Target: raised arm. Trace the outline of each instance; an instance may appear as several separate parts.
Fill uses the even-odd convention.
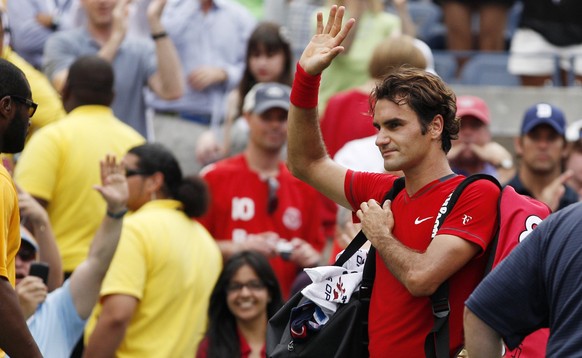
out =
[[[345,49],[341,45],[354,24],[356,20],[350,19],[342,28],[342,19],[346,8],[333,5],[330,10],[328,21],[324,29],[322,12],[317,14],[317,26],[316,33],[305,49],[300,59],[292,90],[288,122],[288,167],[295,176],[311,185],[340,205],[351,208],[344,194],[344,180],[347,170],[333,161],[327,154],[322,138],[317,115],[317,97],[319,81],[319,77],[322,71],[329,66],[333,59]]]
[[[127,185],[122,164],[117,164],[115,156],[108,156],[100,164],[102,185],[94,187],[102,196],[107,203],[107,212],[93,240],[87,259],[76,268],[70,279],[70,289],[76,309],[80,317],[84,319],[88,318],[99,297],[102,282],[108,269],[116,249],[121,234],[123,214],[127,211],[126,206],[128,195]]]
[[[162,12],[167,0],[153,0],[149,5],[147,10],[148,22],[153,35],[165,34],[163,36],[154,39],[156,51],[157,65],[157,71],[149,78],[148,83],[150,87],[161,99],[172,100],[180,98],[184,92],[184,84],[182,66],[176,49],[172,41],[165,31],[160,20]]]

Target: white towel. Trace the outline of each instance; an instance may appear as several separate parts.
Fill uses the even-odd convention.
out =
[[[304,296],[312,301],[321,308],[326,317],[319,315],[314,315],[316,322],[320,324],[325,324],[331,315],[336,311],[339,304],[344,304],[348,302],[353,292],[358,290],[362,277],[364,264],[367,256],[367,252],[363,250],[358,250],[358,252],[354,255],[345,263],[343,267],[333,266],[323,266],[304,269],[313,282],[301,291]]]

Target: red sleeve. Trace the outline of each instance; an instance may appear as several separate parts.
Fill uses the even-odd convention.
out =
[[[491,240],[495,226],[495,221],[497,217],[497,204],[500,193],[499,188],[494,184],[486,180],[479,180],[469,185],[463,192],[452,210],[439,230],[438,234],[443,235],[453,235],[474,243],[480,246],[483,252]]]

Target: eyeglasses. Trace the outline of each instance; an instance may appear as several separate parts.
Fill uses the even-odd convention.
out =
[[[9,95],[12,99],[25,105],[28,107],[28,115],[30,119],[35,113],[38,106],[38,104],[37,104],[31,100],[20,96],[14,95]]]
[[[226,286],[226,290],[228,293],[232,293],[239,292],[245,287],[249,290],[255,292],[261,291],[261,290],[265,289],[265,285],[260,281],[250,281],[246,283],[231,282]]]
[[[279,183],[277,179],[274,177],[270,177],[268,178],[267,179],[268,191],[268,195],[267,210],[268,214],[273,214],[276,210],[278,206],[278,202],[277,191],[279,187]]]
[[[137,169],[134,170],[130,169],[126,169],[125,174],[126,178],[137,175],[149,175],[149,173],[147,173],[141,170]]]
[[[33,249],[26,247],[21,247],[18,252],[17,254],[19,258],[23,261],[27,262],[32,261],[36,258],[36,251]]]

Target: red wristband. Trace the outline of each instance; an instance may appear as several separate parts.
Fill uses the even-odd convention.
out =
[[[290,97],[290,101],[294,106],[307,109],[316,108],[318,104],[318,97],[321,74],[315,75],[310,75],[302,68],[298,61],[296,68],[296,72]]]

